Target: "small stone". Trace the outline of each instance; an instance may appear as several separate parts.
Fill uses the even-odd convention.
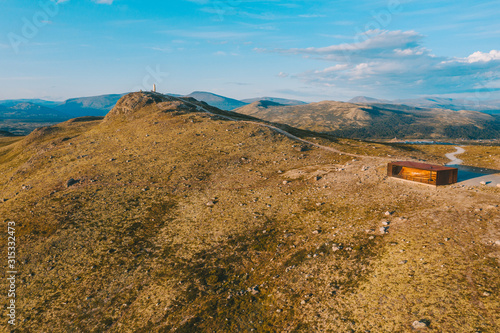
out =
[[[284,185],[288,184],[290,182],[286,180],[285,180],[281,183]]]
[[[369,239],[372,240],[376,237],[373,236],[370,236]]]
[[[499,246],[500,246],[500,240],[498,240],[494,242],[494,245]]]
[[[426,322],[422,321],[415,321],[412,323],[412,327],[415,329],[424,329],[428,327],[428,324]]]
[[[487,297],[491,295],[491,293],[490,292],[486,292],[486,291],[481,294],[485,297]]]
[[[445,241],[450,241],[452,239],[448,238],[445,238]]]
[[[248,288],[247,291],[249,292],[253,295],[258,295],[256,294],[260,293],[259,287],[257,286],[253,286],[255,287]]]
[[[315,206],[321,206],[325,204],[326,203],[320,202],[315,204],[317,205]]]
[[[303,299],[300,303],[301,305],[305,305],[306,303],[305,299],[304,301]]]
[[[114,158],[112,158],[108,160],[111,162],[117,160]]]
[[[205,206],[212,207],[216,204],[215,203],[214,201],[208,201],[206,204],[207,205]]]
[[[70,187],[78,183],[79,181],[76,180],[72,178],[70,178],[66,183],[66,187]]]
[[[382,234],[384,234],[388,232],[387,229],[388,231],[388,227],[380,227],[379,230]]]
[[[317,229],[313,231],[313,234],[317,234],[321,233],[321,229]]]
[[[386,216],[390,216],[394,213],[393,212],[387,211],[383,214]]]
[[[402,265],[403,265],[407,263],[409,261],[405,260],[402,260],[397,264]]]
[[[384,221],[383,220],[382,225],[386,226],[390,225],[390,221]]]
[[[282,170],[278,170],[278,174],[282,174],[284,172]]]
[[[321,177],[320,176],[316,176],[315,175],[314,180],[317,181],[321,180]]]

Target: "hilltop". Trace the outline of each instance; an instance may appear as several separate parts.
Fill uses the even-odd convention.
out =
[[[33,131],[29,136],[0,141],[0,214],[4,221],[16,221],[18,279],[17,330],[29,332],[238,332],[242,331],[273,332],[392,332],[412,332],[416,321],[435,332],[499,331],[500,247],[498,197],[500,188],[451,186],[437,189],[386,179],[386,162],[395,159],[425,160],[435,163],[447,162],[443,154],[454,147],[419,147],[372,143],[339,138],[264,121],[237,113],[220,110],[198,100],[151,93],[134,93],[124,96],[106,116],[78,118]],[[471,159],[482,163],[478,156],[497,153],[497,147],[476,147]],[[361,121],[374,114],[354,111],[352,121]],[[275,129],[285,130],[313,144],[295,140]],[[490,161],[488,167],[500,169],[500,160]],[[0,286],[7,291],[5,277]],[[0,234],[6,245],[6,232]],[[0,326],[7,331],[5,321]]]
[[[233,111],[243,114],[250,115],[269,121],[282,123],[308,130],[326,133],[336,136],[352,138],[372,139],[405,138],[456,138],[479,139],[498,138],[500,134],[500,119],[490,115],[473,111],[457,111],[441,109],[432,109],[418,108],[402,105],[380,104],[366,105],[329,101],[295,106],[285,106],[273,104],[263,104],[258,101]]]

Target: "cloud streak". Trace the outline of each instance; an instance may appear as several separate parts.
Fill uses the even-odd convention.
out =
[[[478,91],[483,90],[500,79],[500,51],[494,50],[487,52],[478,51],[464,58],[452,57],[438,57],[422,45],[426,37],[414,31],[392,31],[372,30],[356,37],[354,42],[320,47],[262,50],[257,51],[297,55],[307,58],[317,59],[335,63],[333,66],[308,71],[290,76],[312,85],[316,85],[350,91],[356,91],[360,94],[372,93],[379,94],[387,94],[389,90],[393,95],[430,94],[445,94],[463,91]]]

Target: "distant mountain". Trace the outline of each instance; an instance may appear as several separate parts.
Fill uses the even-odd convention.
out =
[[[50,108],[53,108],[63,103],[64,102],[41,100],[43,99],[19,99],[17,100],[0,100],[0,106],[11,107],[16,105],[20,103],[31,103]]]
[[[124,94],[112,94],[108,95],[104,95],[89,97],[74,98],[66,100],[65,102],[60,105],[56,107],[56,109],[69,115],[71,118],[87,116],[105,116],[114,106],[117,102]]]
[[[250,104],[253,103],[257,101],[269,101],[281,104],[282,105],[304,105],[309,103],[297,100],[280,98],[272,97],[258,97],[260,98],[255,98],[245,99],[241,100],[242,102]]]
[[[327,101],[296,106],[286,106],[259,101],[233,111],[272,122],[281,123],[308,130],[327,133],[342,137],[366,139],[403,138],[458,138],[477,139],[498,138],[500,134],[500,121],[493,116],[474,111],[457,111],[440,109],[418,108],[405,105],[381,104],[363,105],[350,103]]]
[[[28,102],[23,102],[9,107],[2,106],[4,107],[0,111],[0,119],[5,120],[41,121],[61,121],[69,119],[69,115],[57,110],[36,104]]]
[[[490,114],[500,114],[500,100],[479,101],[475,100],[434,97],[426,97],[414,99],[383,100],[364,96],[359,96],[349,100],[350,103],[367,104],[386,104],[405,105],[422,108],[436,108],[453,110],[457,111],[462,110],[467,110],[478,111]]]
[[[194,98],[199,101],[202,101],[210,105],[218,108],[224,110],[233,110],[237,108],[241,107],[247,104],[241,101],[219,95],[214,94],[209,92],[196,91],[188,95],[185,96]]]
[[[0,137],[10,137],[15,136],[15,135],[7,131],[1,130],[0,131]]]
[[[348,101],[348,103],[360,103],[364,104],[373,103],[389,103],[392,101],[386,100],[378,99],[365,96],[357,96]]]

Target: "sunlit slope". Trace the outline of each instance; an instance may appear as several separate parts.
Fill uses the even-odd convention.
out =
[[[477,330],[496,332],[499,328],[499,247],[493,245],[500,227],[497,188],[470,191],[449,187],[440,190],[392,181],[384,176],[385,159],[354,158],[303,145],[258,124],[226,120],[199,110],[208,106],[191,99],[178,99],[150,93],[136,93],[123,97],[105,118],[84,118],[41,129],[20,140],[6,142],[0,149],[0,215],[3,221],[16,221],[18,252],[18,328],[20,332],[197,332],[280,331],[297,332],[334,331],[411,332],[413,321],[426,321],[429,331],[466,332]],[[371,151],[388,154],[425,154],[387,146],[331,139],[334,146],[345,151]],[[227,116],[232,114],[212,108],[212,112]]]

